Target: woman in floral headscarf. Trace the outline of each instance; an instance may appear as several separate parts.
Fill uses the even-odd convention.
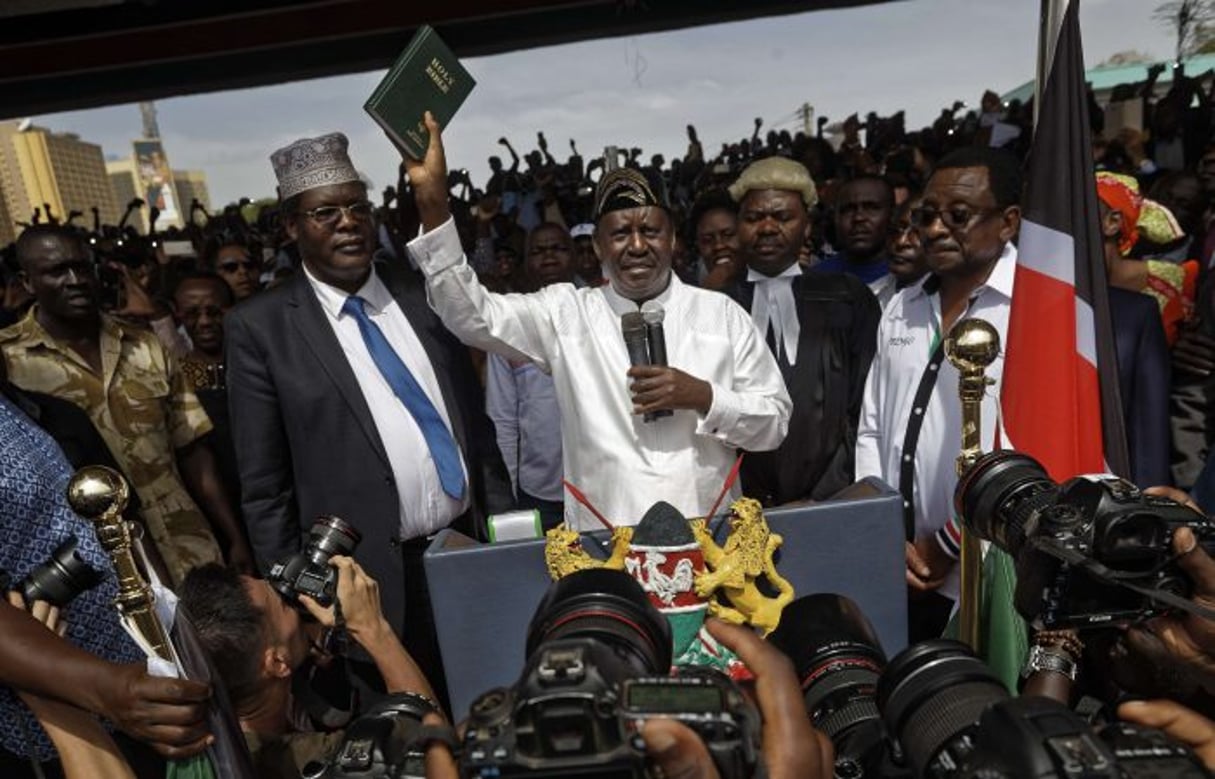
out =
[[[1181,324],[1190,317],[1194,303],[1199,265],[1195,259],[1177,263],[1167,261],[1135,259],[1127,256],[1141,237],[1154,244],[1165,245],[1173,243],[1185,235],[1170,211],[1156,202],[1142,196],[1134,178],[1102,171],[1096,175],[1099,199],[1109,208],[1121,215],[1122,229],[1119,245],[1121,257],[1114,260],[1107,255],[1107,271],[1110,285],[1151,295],[1158,302],[1167,339],[1170,347],[1176,342]]]

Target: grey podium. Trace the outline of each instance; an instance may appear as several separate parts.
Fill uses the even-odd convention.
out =
[[[464,719],[472,701],[489,688],[512,685],[523,668],[526,627],[550,581],[543,559],[544,540],[536,539],[484,545],[448,529],[435,538],[424,556],[440,648],[446,672],[453,717]],[[900,495],[884,483],[868,479],[845,490],[845,498],[764,512],[771,528],[785,539],[777,561],[782,575],[792,583],[798,596],[821,592],[842,593],[857,602],[876,629],[888,657],[907,645],[904,534]],[[593,541],[584,543],[591,555],[600,556]],[[725,536],[724,528],[719,528],[719,543]]]

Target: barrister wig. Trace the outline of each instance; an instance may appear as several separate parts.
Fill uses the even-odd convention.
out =
[[[797,162],[781,157],[770,157],[755,162],[749,165],[729,188],[730,196],[737,202],[741,202],[748,192],[755,190],[779,190],[799,193],[808,211],[818,202],[818,194],[814,182],[805,166]]]

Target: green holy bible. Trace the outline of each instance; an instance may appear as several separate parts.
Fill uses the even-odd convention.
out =
[[[423,159],[429,143],[429,134],[422,120],[427,109],[444,129],[472,90],[475,81],[433,29],[427,25],[420,28],[404,51],[392,66],[364,105],[365,110],[381,127],[401,151],[416,159]]]

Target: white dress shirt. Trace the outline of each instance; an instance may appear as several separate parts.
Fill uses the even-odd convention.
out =
[[[915,453],[914,508],[917,538],[932,536],[952,519],[957,457],[961,449],[961,404],[958,393],[958,373],[946,358],[943,362],[931,397],[925,409],[914,408],[915,394],[941,332],[940,296],[924,289],[931,276],[898,292],[884,311],[878,329],[877,351],[867,379],[856,448],[856,477],[875,476],[898,489],[906,428],[913,413],[924,417]],[[1001,341],[1001,354],[985,373],[995,381],[982,402],[982,450],[991,452],[998,423],[997,411],[1016,261],[1016,248],[1009,242],[985,283],[976,289],[962,318],[974,317],[986,320],[998,331]],[[939,592],[957,599],[957,566]]]
[[[530,360],[552,375],[561,411],[564,473],[614,525],[635,525],[654,502],[664,499],[689,517],[706,513],[721,490],[739,448],[760,451],[776,448],[786,435],[792,405],[776,363],[745,311],[727,296],[683,285],[673,272],[668,288],[656,299],[666,309],[664,326],[669,364],[712,384],[712,405],[706,416],[686,410],[648,424],[634,412],[627,374],[630,364],[621,331],[621,314],[639,308],[607,286],[577,289],[571,284],[552,284],[532,294],[491,294],[483,288],[465,259],[452,220],[411,242],[408,247],[426,276],[430,303],[448,328],[466,343],[516,360]],[[566,521],[579,530],[600,528],[596,518],[566,496]]]
[[[755,284],[751,311],[752,319],[760,335],[766,339],[770,326],[774,336],[774,344],[777,349],[783,348],[785,358],[790,366],[795,365],[800,337],[800,323],[792,290],[793,280],[803,274],[799,263],[794,263],[778,276],[769,276],[752,269],[748,270],[747,281]]]
[[[453,499],[444,492],[428,446],[419,426],[382,374],[369,353],[356,320],[341,311],[350,294],[317,280],[304,265],[304,271],[355,376],[387,454],[399,496],[401,537],[406,539],[424,536],[446,527],[468,508],[467,468],[461,455],[466,487],[462,500]],[[393,349],[415,378],[451,432],[451,423],[436,375],[423,346],[392,294],[374,271],[356,294],[365,301],[364,309],[370,320],[378,326]]]

